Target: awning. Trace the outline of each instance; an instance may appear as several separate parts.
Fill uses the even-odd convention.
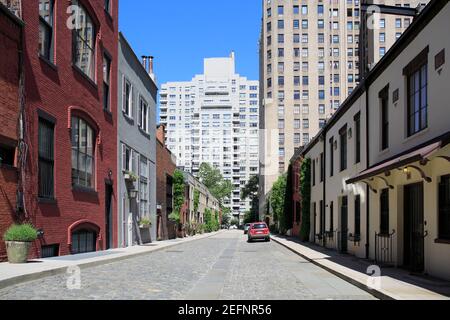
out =
[[[362,172],[358,175],[346,181],[347,184],[354,184],[354,183],[369,179],[381,174],[385,174],[389,176],[391,170],[397,169],[413,164],[411,163],[419,162],[424,165],[428,162],[430,157],[435,153],[450,143],[450,131],[444,135],[432,140],[428,142],[389,159],[385,160]],[[450,162],[450,156],[445,158]]]

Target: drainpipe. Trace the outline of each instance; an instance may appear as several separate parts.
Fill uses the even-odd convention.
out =
[[[369,131],[370,127],[369,112],[370,108],[369,107],[370,102],[369,95],[370,83],[369,85],[366,79],[364,85],[366,93],[366,170],[370,165],[370,148]],[[369,259],[370,255],[370,211],[370,193],[371,191],[368,185],[366,185],[366,259]]]
[[[327,135],[327,133],[326,129],[323,133],[323,163],[321,164],[323,167],[323,205],[322,212],[323,216],[322,217],[323,225],[321,226],[322,230],[321,231],[323,239],[323,246],[326,247],[326,241],[327,239],[324,234],[324,230],[326,230],[326,206],[327,208],[326,201],[326,180],[327,182],[326,173],[326,147],[327,147],[326,143],[327,139],[326,140]]]

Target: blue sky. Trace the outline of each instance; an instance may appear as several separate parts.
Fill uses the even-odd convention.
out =
[[[236,55],[237,72],[253,80],[258,80],[258,40],[260,31],[261,5],[261,0],[183,0],[121,0],[119,21],[120,29],[128,40],[139,57],[144,54],[155,56],[155,72],[159,84],[169,81],[189,81],[194,75],[203,72],[203,58],[228,56],[233,49]]]

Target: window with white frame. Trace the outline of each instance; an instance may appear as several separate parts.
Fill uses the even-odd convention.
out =
[[[140,98],[140,103],[139,122],[139,126],[143,131],[148,133],[149,132],[148,127],[148,105],[146,101],[141,97]]]
[[[126,116],[130,117],[128,118],[133,118],[133,95],[134,97],[133,87],[130,81],[125,77],[123,77],[123,90],[122,88],[123,93],[122,110]]]

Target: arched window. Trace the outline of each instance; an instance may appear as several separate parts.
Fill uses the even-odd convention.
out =
[[[95,157],[94,158],[95,135],[94,131],[90,125],[83,119],[72,115],[71,123],[72,145],[72,184],[75,186],[79,186],[89,188],[94,188],[94,179]]]
[[[94,80],[95,74],[95,37],[96,33],[95,26],[92,20],[84,6],[82,6],[78,0],[72,0],[72,4],[78,8],[75,11],[76,17],[75,15],[76,28],[73,33],[73,63],[84,73],[91,79]]]
[[[71,238],[72,247],[71,252],[73,254],[77,254],[91,252],[96,252],[96,243],[97,235],[96,231],[87,229],[81,229],[72,233]]]

